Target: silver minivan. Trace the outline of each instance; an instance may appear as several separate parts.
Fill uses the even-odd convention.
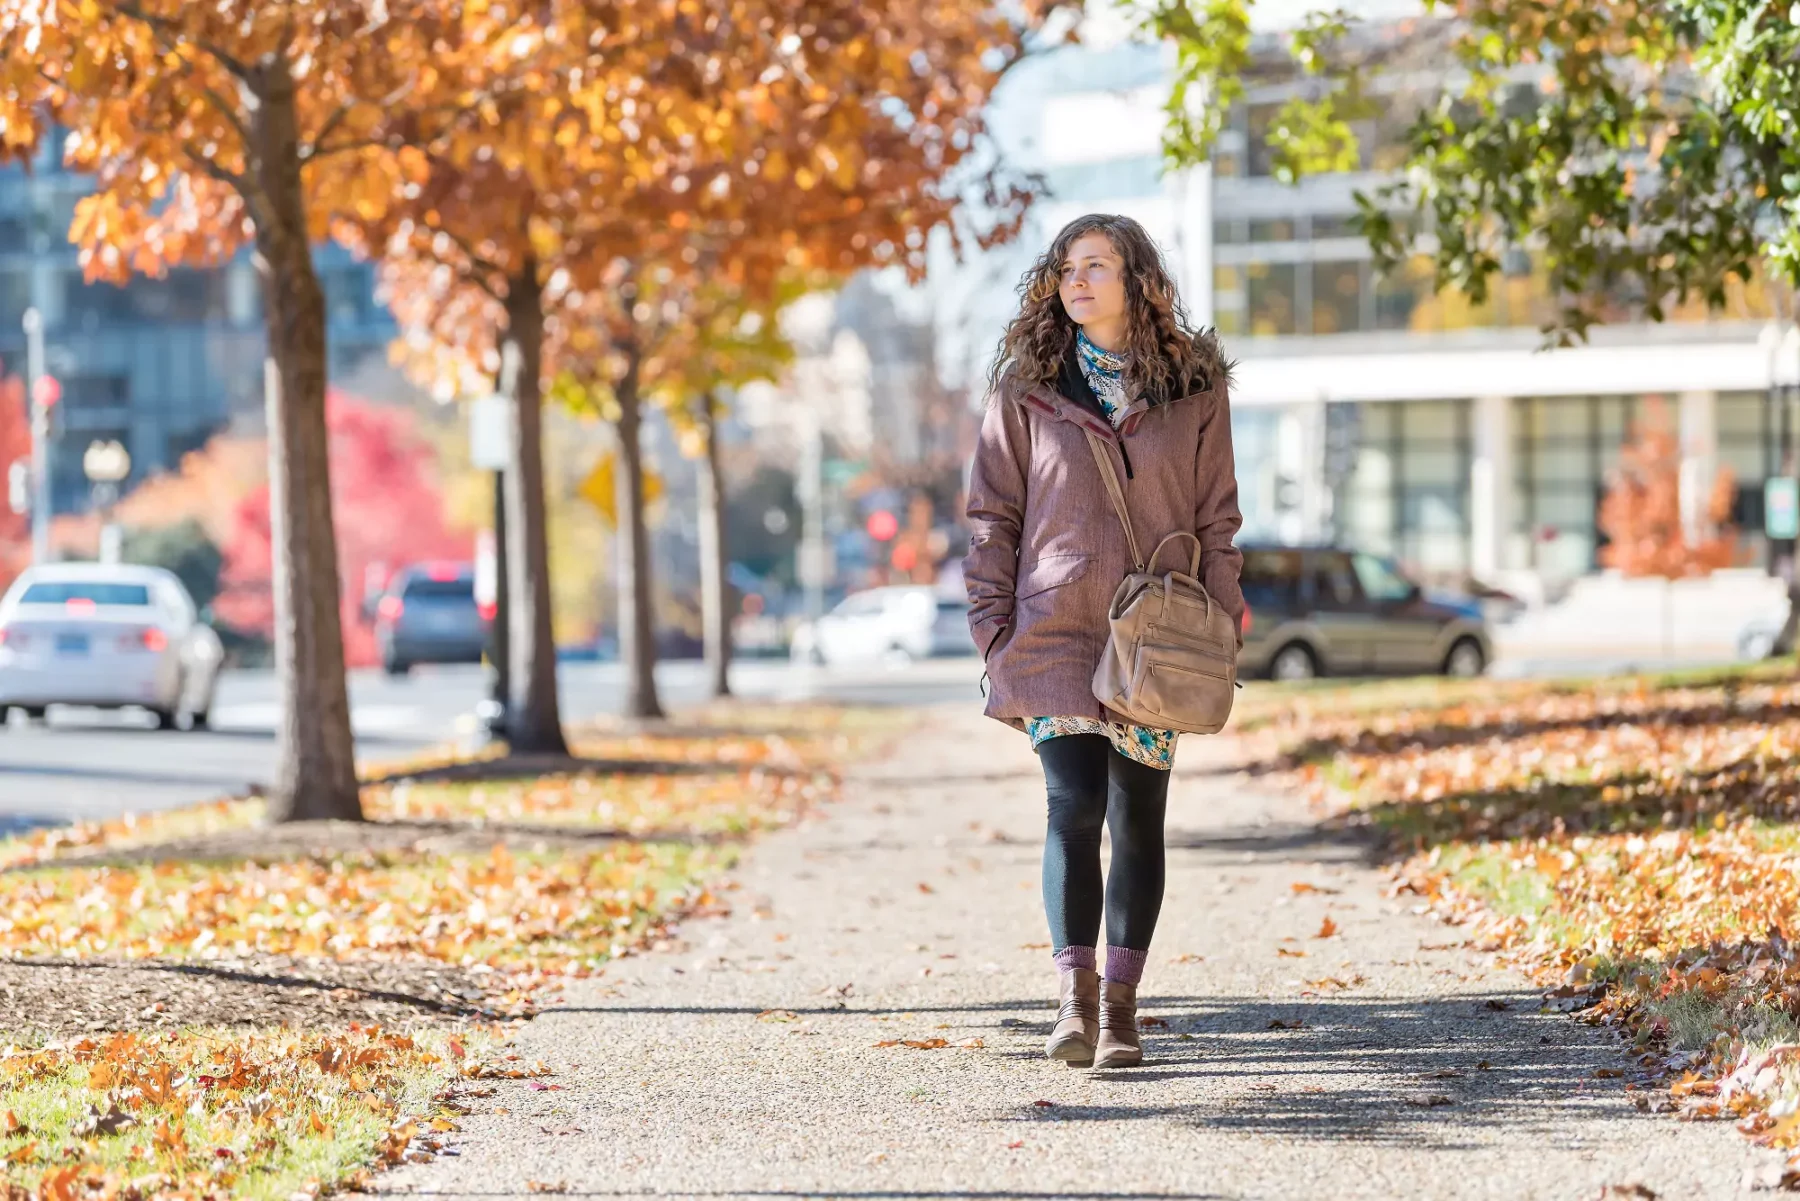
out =
[[[1473,677],[1483,673],[1493,652],[1479,602],[1471,598],[1426,593],[1388,557],[1333,547],[1297,547],[1248,544],[1243,546],[1244,564],[1241,581],[1247,605],[1244,646],[1239,661],[1240,675],[1299,681],[1324,675],[1427,674]]]

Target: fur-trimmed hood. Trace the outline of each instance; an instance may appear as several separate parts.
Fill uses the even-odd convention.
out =
[[[1002,376],[996,400],[1019,404],[1053,418],[1071,421],[1107,438],[1115,432],[1081,373],[1072,344],[1054,386],[1027,386],[1010,367]],[[1144,413],[1153,408],[1212,394],[1221,384],[1229,391],[1235,363],[1226,357],[1215,330],[1209,328],[1194,333],[1195,371],[1179,395],[1138,396],[1132,399],[1119,419],[1117,432],[1127,436],[1135,431]]]

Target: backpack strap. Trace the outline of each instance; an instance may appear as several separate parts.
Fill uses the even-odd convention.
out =
[[[1134,567],[1139,572],[1146,570],[1147,565],[1142,555],[1127,509],[1124,494],[1111,460],[1110,455],[1099,437],[1091,431],[1087,431],[1086,436],[1112,503],[1123,526]]]

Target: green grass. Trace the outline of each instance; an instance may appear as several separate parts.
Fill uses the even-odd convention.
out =
[[[0,1139],[0,1158],[10,1157],[8,1179],[30,1186],[54,1169],[71,1164],[138,1184],[148,1194],[177,1185],[205,1183],[234,1197],[283,1201],[302,1188],[337,1184],[374,1160],[399,1114],[429,1114],[433,1098],[452,1073],[448,1032],[426,1031],[391,1044],[361,1037],[346,1045],[381,1050],[379,1061],[362,1068],[326,1070],[316,1057],[317,1037],[190,1029],[131,1045],[118,1057],[93,1054],[38,1052],[27,1061],[13,1055],[0,1059],[0,1121],[15,1119],[24,1129]],[[202,1076],[214,1058],[247,1065],[241,1087]],[[129,1114],[130,1122],[112,1134],[80,1129],[96,1111]],[[138,1074],[171,1065],[164,1097],[144,1096]],[[493,1041],[484,1032],[467,1031],[455,1036],[478,1055]]]

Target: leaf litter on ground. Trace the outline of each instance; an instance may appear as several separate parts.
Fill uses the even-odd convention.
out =
[[[68,1195],[285,1197],[365,1184],[369,1168],[435,1154],[477,1080],[524,1080],[548,1092],[547,1065],[476,1052],[508,1029],[481,1019],[529,1013],[538,993],[673,933],[671,922],[729,907],[706,883],[733,860],[732,840],[794,819],[835,792],[835,763],[883,728],[856,710],[722,709],[710,729],[610,730],[577,737],[577,752],[599,760],[679,761],[706,770],[665,773],[570,771],[531,779],[377,783],[364,789],[370,823],[314,823],[259,829],[263,803],[254,798],[53,829],[0,842],[0,997],[31,996],[34,1012],[64,1010],[33,966],[86,960],[104,970],[78,975],[124,991],[78,1002],[85,1029],[42,1023],[35,1032],[0,1015],[0,1161],[6,1163],[3,1198]],[[296,1002],[283,1013],[249,1005],[262,1028],[228,1029],[182,1021],[189,1013],[228,1019],[258,984],[279,984]],[[373,995],[400,997],[400,1028],[345,1019]],[[146,971],[163,973],[156,1004],[141,1001]],[[419,837],[432,822],[459,832],[448,845]],[[605,833],[598,841],[558,834],[557,827]],[[189,995],[211,999],[214,1009],[188,1005]]]
[[[1345,689],[1337,706],[1318,698],[1261,714],[1259,738],[1272,766],[1310,793],[1331,824],[1374,831],[1388,851],[1392,892],[1469,933],[1461,947],[1503,955],[1530,971],[1545,989],[1545,1007],[1627,1034],[1636,1056],[1628,1081],[1643,1108],[1669,1108],[1688,1117],[1736,1119],[1741,1130],[1768,1146],[1800,1150],[1800,956],[1793,944],[1800,918],[1800,687],[1790,667],[1782,674],[1761,670],[1668,678],[1627,677],[1576,684],[1513,682],[1475,689],[1412,690],[1425,703],[1375,705]],[[1410,695],[1384,684],[1388,697]]]

